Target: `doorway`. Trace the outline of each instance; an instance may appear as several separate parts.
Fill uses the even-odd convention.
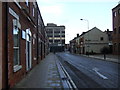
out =
[[[32,56],[32,52],[31,54],[32,50],[32,43],[30,42],[32,42],[30,29],[27,29],[26,32],[26,69],[28,72],[31,68],[32,66],[32,57],[31,59]]]

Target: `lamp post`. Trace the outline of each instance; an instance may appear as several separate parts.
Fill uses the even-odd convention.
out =
[[[79,20],[83,20],[87,22],[87,27],[89,31],[89,21],[86,19],[81,19]]]
[[[84,21],[83,20],[87,22],[87,28],[89,32],[89,22],[87,19],[80,19],[80,20]],[[88,47],[87,45],[88,49],[88,53],[87,53],[89,57],[89,33],[88,34]]]

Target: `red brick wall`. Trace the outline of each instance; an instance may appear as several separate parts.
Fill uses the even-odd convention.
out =
[[[113,16],[114,14],[114,12],[116,12],[116,16],[115,16],[116,17],[112,16],[113,17],[113,54],[120,54],[120,50],[118,49],[120,49],[118,45],[119,45],[120,41],[120,35],[119,31],[120,23],[120,13],[118,11],[120,8],[120,4],[118,5],[114,8],[113,8],[112,12],[113,12]],[[116,28],[116,32],[115,34],[114,28]],[[114,46],[115,42],[116,44],[116,46]],[[115,49],[116,49],[116,50],[115,51]]]
[[[9,15],[8,18],[9,16],[8,25],[9,23],[8,28],[9,28],[8,33],[8,57],[9,65],[8,63],[9,72],[8,70],[9,74],[8,73],[9,77],[9,83],[10,87],[12,87],[17,83],[25,76],[27,71],[26,70],[26,56],[25,51],[26,53],[25,49],[26,51],[26,40],[25,40],[21,38],[22,36],[20,33],[20,63],[22,66],[22,67],[19,71],[15,72],[13,70],[13,19],[16,17],[13,17],[10,13]],[[17,14],[18,16],[19,14],[20,20],[19,19],[21,26],[21,30],[20,30],[22,34],[22,30],[24,30],[24,31],[29,28],[30,28],[30,29],[32,33],[32,38],[35,33],[36,36],[37,31],[35,27],[33,26],[34,22],[33,23],[33,24],[29,21],[23,12],[23,11],[18,8],[15,3],[11,2],[13,3],[9,3],[9,7],[13,9]],[[37,50],[36,44],[36,40],[35,38],[35,42],[34,46],[32,41],[32,68],[37,64],[37,60],[34,60],[34,57],[36,57],[36,48]],[[23,3],[21,3],[19,4],[25,6],[25,5],[24,1]],[[31,13],[31,10],[30,11]]]
[[[6,50],[7,52],[6,47],[6,41],[7,43],[6,38],[7,40],[6,35],[6,4],[1,2],[0,3],[0,89],[5,88],[7,88],[7,66],[6,68],[7,64],[7,61]]]

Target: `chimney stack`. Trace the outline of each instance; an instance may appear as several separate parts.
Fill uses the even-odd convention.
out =
[[[77,37],[79,37],[79,34],[77,34]]]

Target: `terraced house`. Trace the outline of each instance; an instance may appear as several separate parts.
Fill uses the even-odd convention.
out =
[[[0,62],[0,88],[12,87],[24,77],[27,73],[28,72],[44,58],[47,53],[48,41],[47,37],[43,20],[38,6],[37,2],[28,2],[28,0],[27,0],[24,2],[16,2],[16,0],[12,0],[15,2],[0,2],[0,38]]]
[[[71,52],[79,54],[83,54],[94,53],[101,53],[101,49],[104,47],[109,47],[108,43],[109,45],[108,34],[107,36],[106,32],[102,32],[101,30],[96,27],[93,28],[86,32],[83,32],[80,36],[76,35],[78,36],[76,37],[72,40],[70,41],[71,51]]]

